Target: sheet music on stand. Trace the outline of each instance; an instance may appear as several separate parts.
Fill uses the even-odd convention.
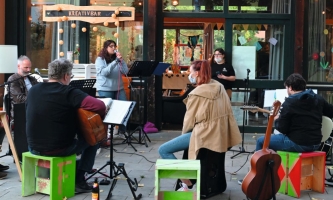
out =
[[[103,121],[105,123],[112,124],[116,124],[121,125],[121,124],[126,126],[130,116],[133,110],[136,103],[137,102],[131,101],[113,100],[109,100],[111,101],[111,105],[109,110],[106,116]]]

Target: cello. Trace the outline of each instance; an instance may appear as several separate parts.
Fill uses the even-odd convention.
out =
[[[275,195],[280,187],[280,180],[278,174],[278,169],[281,163],[281,157],[274,151],[268,148],[272,129],[272,125],[274,121],[274,118],[277,114],[281,106],[281,102],[275,101],[273,105],[274,109],[269,118],[264,141],[263,148],[257,151],[252,155],[251,160],[251,169],[245,177],[242,183],[242,190],[246,196],[250,199],[255,200],[265,200],[273,198],[275,200]]]

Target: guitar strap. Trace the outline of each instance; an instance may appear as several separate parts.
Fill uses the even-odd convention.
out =
[[[267,163],[268,167],[265,168],[265,172],[262,180],[257,194],[254,200],[259,200],[260,194],[263,188],[263,186],[265,182],[267,175],[269,169],[271,173],[271,179],[272,185],[271,183],[272,189],[272,194],[273,192],[272,196],[273,200],[276,200],[276,198],[274,190],[275,187],[274,182],[274,178],[273,171],[274,161],[272,160],[271,160],[267,161]]]

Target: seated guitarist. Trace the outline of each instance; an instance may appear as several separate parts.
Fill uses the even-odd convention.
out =
[[[81,159],[77,163],[75,193],[91,192],[92,187],[87,184],[84,176],[86,172],[91,171],[94,164],[96,152],[100,145],[91,146],[84,140],[82,135],[78,132],[77,119],[77,109],[80,108],[98,113],[103,119],[105,115],[105,104],[101,101],[85,93],[78,89],[69,86],[72,76],[72,72],[73,64],[69,61],[65,59],[57,59],[48,64],[48,82],[38,84],[31,88],[29,91],[26,103],[26,131],[29,150],[32,154],[46,156],[68,156],[74,154],[81,154]]]
[[[279,131],[282,134],[272,134],[270,138],[269,149],[276,151],[305,152],[315,151],[319,148],[322,137],[321,129],[322,117],[323,115],[333,119],[333,105],[329,104],[324,98],[316,94],[310,89],[306,90],[306,80],[299,74],[293,73],[285,81],[284,85],[287,90],[288,95],[281,107],[280,113],[274,117],[275,121],[275,129]],[[261,150],[264,142],[264,135],[257,139],[256,147],[256,151]],[[241,184],[243,180],[239,180],[238,183]]]
[[[281,151],[304,152],[314,151],[318,149],[320,145],[322,137],[321,129],[322,117],[323,115],[331,118],[333,117],[333,105],[329,104],[324,98],[316,94],[310,89],[306,90],[306,81],[300,74],[294,73],[287,78],[284,85],[287,90],[288,96],[282,105],[281,113],[275,117],[275,127],[281,134],[273,134],[270,139],[269,149],[276,151],[281,150]],[[256,150],[262,149],[264,138],[262,135],[257,141],[256,146]]]

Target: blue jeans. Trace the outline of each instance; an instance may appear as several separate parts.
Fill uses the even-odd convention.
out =
[[[281,151],[300,152],[298,153],[304,152],[308,152],[317,150],[319,148],[320,144],[316,145],[312,145],[306,146],[299,145],[290,140],[286,135],[282,134],[272,134],[270,140],[269,146],[268,148],[273,150],[276,151]],[[258,138],[256,145],[256,151],[261,150],[263,146],[264,140],[264,136]]]
[[[99,90],[98,92],[99,96],[103,97],[110,98],[118,100],[127,100],[125,91],[126,90],[122,89],[118,91],[103,91]],[[124,132],[126,131],[126,127],[124,125],[120,125],[119,127],[119,131]]]
[[[161,145],[158,150],[160,155],[162,159],[177,159],[174,155],[173,153],[184,150],[188,149],[192,132],[190,132],[181,135]]]
[[[46,155],[40,152],[34,150],[29,147],[28,148],[31,153],[36,155],[47,156],[63,156],[63,157],[75,154],[81,154],[81,158],[79,162],[77,162],[77,166],[76,168],[83,171],[88,172],[92,170],[94,164],[96,153],[99,147],[99,145],[91,146],[87,143],[83,137],[79,137],[79,139],[74,139],[72,144],[67,148],[61,151],[50,155],[48,154]]]

